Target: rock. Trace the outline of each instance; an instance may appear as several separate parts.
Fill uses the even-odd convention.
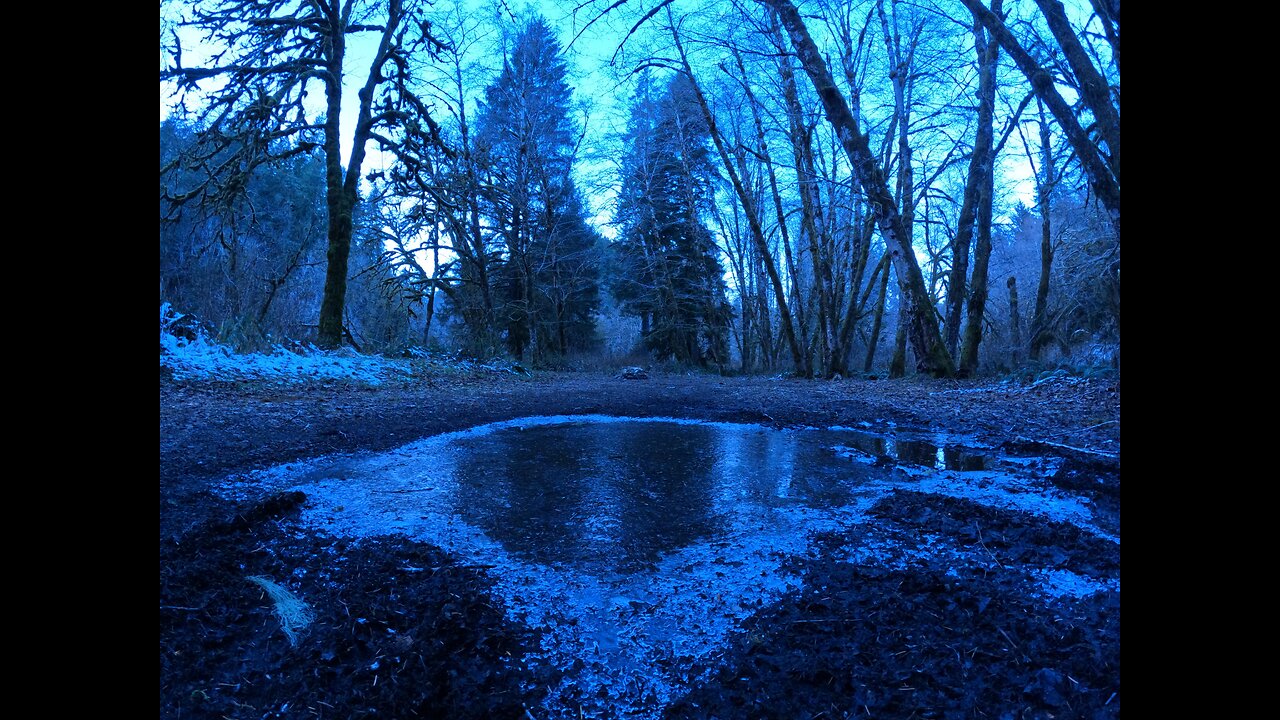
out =
[[[620,375],[621,379],[636,380],[641,380],[648,379],[648,375],[645,369],[641,367],[631,366],[622,368]]]

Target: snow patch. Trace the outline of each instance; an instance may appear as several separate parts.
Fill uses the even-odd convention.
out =
[[[253,381],[284,385],[309,382],[345,382],[374,386],[438,374],[508,374],[525,377],[530,373],[519,365],[500,359],[482,362],[451,354],[430,353],[414,347],[409,352],[412,359],[362,355],[350,349],[325,351],[306,343],[289,346],[275,345],[268,352],[237,353],[213,340],[199,322],[163,303],[160,314],[160,367],[170,372],[175,380],[187,382],[198,381],[240,382]]]
[[[365,356],[345,351],[326,352],[305,344],[296,352],[277,345],[268,353],[236,353],[210,339],[198,322],[190,322],[190,317],[175,310],[167,302],[160,306],[160,367],[171,371],[174,379],[181,381],[263,381],[285,383],[309,381],[349,381],[374,385],[379,385],[394,377],[407,377],[412,374],[408,363],[375,356]],[[189,322],[188,328],[177,329],[185,321]]]
[[[287,383],[311,381],[350,381],[376,386],[393,379],[406,379],[412,376],[408,363],[375,356],[350,355],[307,347],[301,355],[278,347],[270,354],[252,353],[240,355],[202,337],[189,340],[161,333],[160,367],[172,370],[174,379],[181,381],[262,381]]]

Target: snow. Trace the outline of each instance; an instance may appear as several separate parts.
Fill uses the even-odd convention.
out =
[[[1070,571],[1061,569],[1035,569],[1031,571],[1044,595],[1055,598],[1063,597],[1082,598],[1099,592],[1112,591],[1120,591],[1120,579],[1098,579],[1086,577]]]
[[[200,336],[192,341],[161,333],[160,367],[171,370],[176,381],[262,381],[284,383],[312,381],[349,381],[376,386],[393,379],[406,379],[412,376],[409,363],[375,356],[354,356],[308,348],[301,355],[278,347],[270,354],[253,353],[237,354]]]
[[[580,658],[586,665],[564,683],[547,688],[550,705],[570,707],[575,693],[607,686],[630,698],[653,697],[658,706],[678,698],[694,680],[688,676],[690,663],[723,648],[741,620],[799,585],[803,579],[782,569],[786,558],[807,554],[813,533],[842,530],[857,522],[875,498],[859,498],[844,507],[818,509],[799,506],[739,507],[722,533],[695,542],[664,556],[647,569],[626,574],[588,572],[577,566],[534,562],[510,551],[455,513],[447,499],[456,491],[448,456],[451,442],[505,431],[580,424],[661,423],[742,431],[744,425],[671,418],[629,418],[589,415],[533,417],[501,422],[426,438],[387,453],[366,453],[285,465],[242,479],[226,490],[243,491],[243,479],[257,486],[296,487],[308,494],[303,519],[327,532],[349,537],[403,534],[438,545],[476,565],[491,567],[495,593],[507,608],[532,627],[546,628],[532,658],[553,667],[567,667]],[[405,492],[413,492],[411,509],[406,508]]]
[[[202,330],[194,330],[195,339],[176,336],[172,331],[177,322],[189,318],[165,303],[161,305],[160,334],[160,367],[171,371],[175,380],[186,382],[200,381],[242,382],[254,381],[285,385],[299,383],[340,381],[377,387],[390,382],[405,381],[421,376],[424,371],[509,373],[520,374],[519,368],[500,361],[481,363],[457,357],[416,353],[413,360],[359,354],[352,350],[324,351],[307,343],[292,349],[277,345],[265,353],[237,353],[208,337]]]
[[[393,378],[411,376],[409,363],[375,356],[322,351],[312,346],[303,346],[297,353],[276,345],[270,353],[234,353],[231,349],[212,340],[197,328],[192,339],[177,336],[171,332],[177,322],[188,318],[165,302],[160,309],[160,366],[171,371],[176,381],[262,381],[282,383],[343,380],[377,386]]]

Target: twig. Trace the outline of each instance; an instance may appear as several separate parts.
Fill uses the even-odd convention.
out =
[[[974,525],[976,532],[977,530],[978,536],[979,544],[996,563],[1001,569],[1006,569],[1005,565],[995,556],[985,544],[980,527],[979,527],[975,519]]]
[[[1056,443],[1042,440],[1038,441],[1024,438],[1018,438],[1024,441],[1073,451],[1115,459],[1119,457],[1118,454],[1109,453],[1090,449],[1077,447],[1060,443]]]
[[[1016,642],[1012,640],[1012,639],[1002,628],[997,628],[998,631],[1013,645],[1015,649],[1020,649]]]
[[[1114,424],[1119,424],[1119,420],[1113,420],[1100,423],[1087,427],[1081,429],[1067,435],[1072,436],[1078,434],[1094,429]]]

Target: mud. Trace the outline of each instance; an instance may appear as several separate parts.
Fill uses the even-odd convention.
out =
[[[530,381],[505,380],[423,388],[308,387],[303,389],[161,385],[161,717],[269,717],[782,717],[1114,717],[1119,713],[1119,391],[1096,382],[1027,390],[969,385],[663,377],[631,382],[592,376],[544,376]],[[643,687],[605,689],[569,681],[589,670],[591,660],[549,663],[544,641],[551,624],[583,623],[581,607],[538,616],[513,614],[505,602],[512,581],[495,568],[407,535],[353,539],[303,519],[320,501],[246,486],[238,497],[221,491],[269,466],[333,453],[386,450],[426,436],[527,415],[552,413],[665,416],[754,423],[772,427],[855,426],[873,436],[965,437],[964,443],[905,453],[869,451],[880,470],[921,479],[871,504],[865,522],[833,524],[807,549],[776,556],[769,592],[737,609],[714,650],[684,656],[679,696],[661,697]],[[266,594],[248,576],[270,577],[308,602],[315,619],[291,646]],[[977,448],[995,449],[1035,470],[1023,484],[1000,487],[986,458],[979,473],[954,459]],[[623,616],[650,613],[656,598],[637,593],[599,597],[599,612]],[[700,580],[712,605],[738,571],[729,561],[718,580]],[[635,558],[642,564],[673,555],[669,548]],[[956,488],[971,485],[974,498],[955,498]]]

